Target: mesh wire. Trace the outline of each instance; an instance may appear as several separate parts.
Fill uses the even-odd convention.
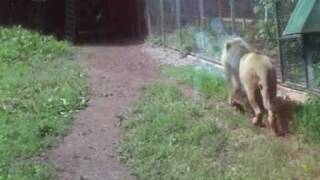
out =
[[[289,20],[291,14],[294,9],[295,5],[296,5],[297,1],[285,0],[281,0],[283,1],[277,1],[276,4],[276,10],[277,18],[278,30],[279,36],[281,36],[283,31],[284,31],[286,27]]]
[[[279,40],[280,52],[280,56],[282,60],[282,70],[283,80],[288,83],[294,85],[305,85],[306,83],[305,71],[304,56],[303,42],[302,37],[294,37],[290,38],[282,39]]]
[[[238,35],[246,38],[257,48],[274,59],[278,59],[277,50],[275,44],[271,44],[270,41],[278,42],[275,38],[265,37],[259,36],[260,25],[264,18],[261,14],[255,14],[253,11],[254,7],[260,5],[258,0],[146,0],[146,9],[149,34],[152,39],[162,45],[179,50],[183,54],[193,53],[208,60],[220,63],[220,59],[223,43],[228,36]],[[275,19],[275,12],[269,12],[268,19]],[[277,72],[280,72],[280,62],[276,61]],[[231,1],[235,3],[233,13],[231,13]],[[234,19],[230,15],[234,13]]]
[[[232,28],[230,1],[228,0],[146,0],[146,8],[149,34],[153,40],[159,41],[165,46],[179,50],[186,53],[191,52],[199,54],[199,55],[209,57],[209,59],[219,61],[221,50],[221,46],[224,40],[225,35],[235,33],[240,34],[252,28],[250,25],[254,22],[256,17],[253,15],[252,8],[249,3],[249,0],[245,0],[235,1],[235,23],[234,21],[235,32],[232,32]]]

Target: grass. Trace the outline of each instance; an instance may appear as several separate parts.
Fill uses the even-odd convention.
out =
[[[299,119],[300,120],[296,122],[298,130],[304,135],[304,139],[308,142],[316,143],[320,143],[320,101],[319,97],[313,97],[304,104],[301,104],[297,109],[296,113],[297,119]]]
[[[53,37],[46,37],[34,32],[27,31],[19,27],[11,28],[0,28],[0,121],[0,179],[17,180],[27,180],[48,179],[50,176],[50,167],[44,163],[33,160],[33,157],[51,144],[57,137],[65,134],[68,128],[71,123],[72,115],[85,104],[84,98],[85,92],[85,81],[80,69],[72,60],[72,50],[68,43],[56,41]]]
[[[201,69],[197,69],[191,66],[187,66],[178,68],[171,66],[165,66],[163,69],[164,74],[165,74],[174,78],[179,84],[183,83],[187,84],[191,86],[198,91],[204,96],[208,98],[215,96],[215,97],[220,96],[218,97],[226,98],[228,94],[226,90],[227,86],[224,78],[223,72],[220,70],[216,69],[212,71],[208,70]]]
[[[226,104],[225,86],[220,83],[221,77],[212,75],[214,73],[187,67],[183,68],[171,67],[166,67],[163,72],[178,81],[172,84],[156,84],[146,88],[145,94],[133,107],[132,113],[124,125],[127,131],[126,136],[121,145],[122,158],[127,162],[138,179],[144,180],[177,179],[189,180],[234,179],[318,179],[320,169],[318,151],[319,145],[307,143],[298,136],[294,136],[284,139],[274,137],[263,130],[254,129],[246,117],[236,112]],[[194,98],[185,96],[180,92],[179,83],[193,85],[194,89],[202,94],[204,98]],[[201,81],[213,83],[209,86]]]
[[[319,144],[320,142],[320,101],[319,94],[315,95],[311,93],[311,98],[304,104],[300,104],[302,105],[298,106],[296,116],[299,121],[296,122],[297,130],[301,132],[304,136],[304,140],[308,142],[315,143]],[[320,64],[319,66],[320,57],[318,56],[314,56],[315,60],[315,62],[319,62],[313,64],[314,71],[316,79],[314,79],[314,84],[317,89],[320,87],[319,84],[320,81],[319,76]]]

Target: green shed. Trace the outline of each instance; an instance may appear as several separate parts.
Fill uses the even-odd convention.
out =
[[[299,0],[290,18],[286,28],[283,33],[284,36],[294,34],[315,33],[320,32],[320,0]]]
[[[279,47],[281,64],[284,71],[282,74],[285,81],[296,83],[304,87],[314,89],[320,89],[320,0],[281,0],[276,4],[278,28],[279,32]],[[291,9],[287,7],[290,1],[293,2]],[[287,17],[286,19],[283,13],[287,13]],[[295,77],[292,79],[286,77],[288,77]]]

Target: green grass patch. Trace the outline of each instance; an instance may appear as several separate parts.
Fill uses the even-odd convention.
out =
[[[133,105],[133,112],[125,124],[127,134],[121,145],[122,157],[132,168],[134,174],[141,180],[177,179],[192,180],[227,179],[318,179],[319,166],[318,146],[307,144],[298,138],[282,139],[273,137],[264,131],[253,128],[247,117],[240,114],[226,104],[225,96],[217,86],[222,86],[219,83],[210,87],[205,91],[199,91],[207,94],[210,88],[213,92],[205,98],[195,99],[181,95],[179,83],[196,84],[193,80],[199,78],[207,81],[208,77],[204,70],[199,71],[190,67],[181,68],[168,68],[164,70],[166,74],[170,74],[177,79],[178,83],[170,85],[166,84],[156,84],[146,88],[144,97]],[[220,76],[211,76],[210,82],[220,82]],[[195,86],[195,88],[200,90],[201,86]]]
[[[166,66],[162,69],[164,74],[177,80],[178,83],[182,83],[187,84],[191,86],[198,91],[204,96],[207,98],[209,98],[213,96],[217,97],[218,96],[222,98],[226,98],[228,94],[227,93],[227,85],[223,75],[222,71],[217,69],[213,70],[209,70],[204,68],[198,68],[198,69],[191,66],[180,67],[170,66]]]
[[[295,123],[298,130],[304,135],[304,139],[309,142],[313,143],[317,143],[320,144],[320,99],[319,94],[314,94],[313,92],[309,92],[311,93],[309,94],[311,98],[305,103],[304,104],[300,104],[297,108],[296,115],[297,119]],[[316,77],[314,82],[315,88],[319,89],[320,85],[319,83],[320,81],[319,74],[320,76],[320,55],[316,56],[315,54],[314,59],[315,57],[314,61],[315,63],[313,65],[315,76]]]
[[[50,174],[47,165],[33,161],[32,157],[49,145],[59,136],[64,135],[70,124],[73,114],[85,105],[85,81],[80,69],[72,60],[72,50],[69,44],[65,42],[59,42],[52,37],[43,36],[37,33],[28,31],[18,27],[12,28],[0,28],[0,120],[0,179],[48,179]]]
[[[297,107],[296,115],[297,119],[295,122],[298,129],[303,135],[305,140],[309,142],[316,143],[320,143],[320,101],[319,97],[313,97],[305,103]]]

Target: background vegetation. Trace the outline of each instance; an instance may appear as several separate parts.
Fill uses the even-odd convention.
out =
[[[27,180],[48,179],[50,175],[48,166],[33,159],[43,148],[47,147],[59,136],[63,135],[66,131],[71,121],[72,115],[85,104],[85,84],[84,77],[79,68],[72,60],[72,50],[68,44],[64,42],[59,42],[52,37],[43,36],[37,33],[28,31],[18,27],[12,28],[0,28],[0,126],[0,179],[10,180],[23,179]]]

